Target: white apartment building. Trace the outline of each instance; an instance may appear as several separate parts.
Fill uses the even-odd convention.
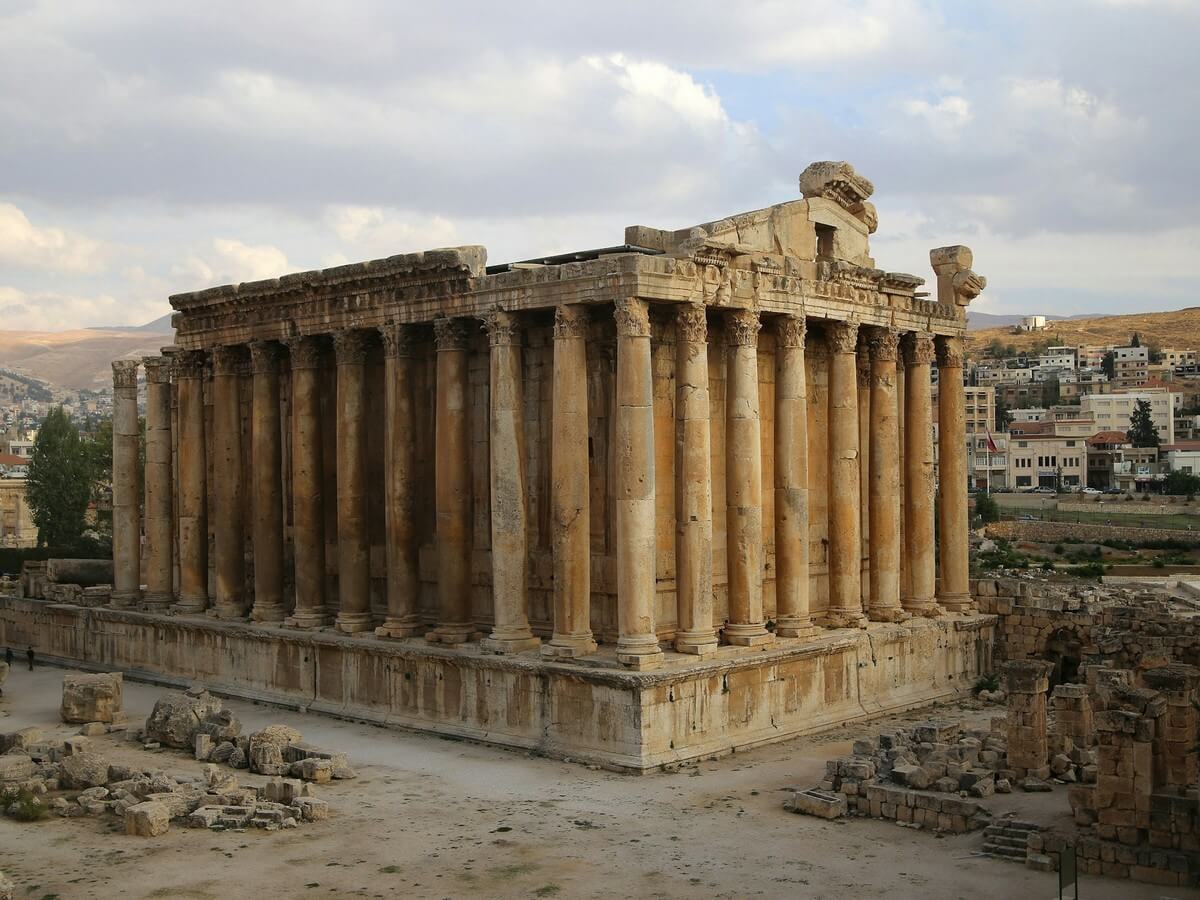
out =
[[[1087,460],[1086,438],[1055,434],[1041,435],[1013,435],[1008,439],[1007,454],[1007,476],[1009,485],[1015,489],[1045,487],[1060,489],[1078,487],[1084,485]]]
[[[1174,410],[1175,400],[1172,392],[1159,388],[1140,391],[1098,395],[1092,394],[1080,398],[1080,416],[1089,416],[1095,420],[1096,431],[1127,431],[1130,426],[1130,419],[1136,403],[1140,400],[1150,401],[1152,420],[1159,433],[1160,444],[1171,444],[1175,443],[1174,420]]]
[[[1056,346],[1047,348],[1046,352],[1041,355],[1038,360],[1038,368],[1074,369],[1077,364],[1077,353],[1076,348],[1067,346]]]

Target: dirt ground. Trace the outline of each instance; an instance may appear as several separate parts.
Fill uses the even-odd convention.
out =
[[[230,701],[248,730],[278,721],[295,727],[312,743],[347,752],[359,779],[315,788],[333,807],[330,820],[287,831],[208,832],[177,827],[155,840],[126,836],[116,817],[56,818],[28,825],[0,817],[0,865],[16,883],[18,898],[247,898],[258,897],[583,898],[774,898],[921,898],[927,900],[1057,897],[1057,876],[978,856],[982,834],[946,837],[872,820],[828,822],[783,811],[789,786],[810,787],[820,779],[826,759],[849,752],[851,741],[891,725],[939,717],[983,722],[993,711],[955,707],[900,716],[741,753],[669,774],[625,776],[481,746]],[[75,730],[56,721],[63,669],[12,672],[0,703],[0,731],[35,725],[63,736]],[[113,735],[92,739],[114,762],[195,775],[202,765],[175,751],[150,753]],[[1084,877],[1080,895],[1091,900],[1200,897],[1200,892]],[[1049,794],[996,797],[995,809],[1067,811],[1065,789]],[[146,715],[163,689],[126,682],[125,707],[134,722]],[[242,783],[258,785],[266,779],[240,772]]]

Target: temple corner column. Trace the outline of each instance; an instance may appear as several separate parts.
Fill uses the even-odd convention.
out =
[[[967,454],[966,440],[963,342],[961,337],[939,336],[935,341],[939,373],[939,448],[938,496],[940,577],[937,594],[938,604],[948,612],[961,613],[967,611],[972,602],[969,587],[969,530]]]

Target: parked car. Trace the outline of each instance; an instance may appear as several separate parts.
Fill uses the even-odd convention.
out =
[[[1103,493],[1107,495],[1117,495],[1125,493],[1120,488],[1110,487],[1111,488],[1104,489]]]
[[[1033,489],[1032,493],[1045,494],[1056,494],[1055,489],[1048,487],[1041,486]]]
[[[1081,493],[1088,495],[1099,495],[1104,493],[1100,490],[1089,486],[1082,489]]]

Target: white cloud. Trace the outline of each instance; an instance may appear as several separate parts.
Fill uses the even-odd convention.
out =
[[[105,269],[105,250],[100,242],[60,228],[35,226],[21,209],[11,203],[0,203],[0,264],[15,269],[80,273],[96,273]]]
[[[172,268],[172,276],[192,283],[192,289],[198,289],[216,284],[247,282],[273,278],[289,272],[288,260],[283,251],[273,245],[251,245],[235,239],[218,237],[211,240],[211,252],[189,254],[183,262]]]

